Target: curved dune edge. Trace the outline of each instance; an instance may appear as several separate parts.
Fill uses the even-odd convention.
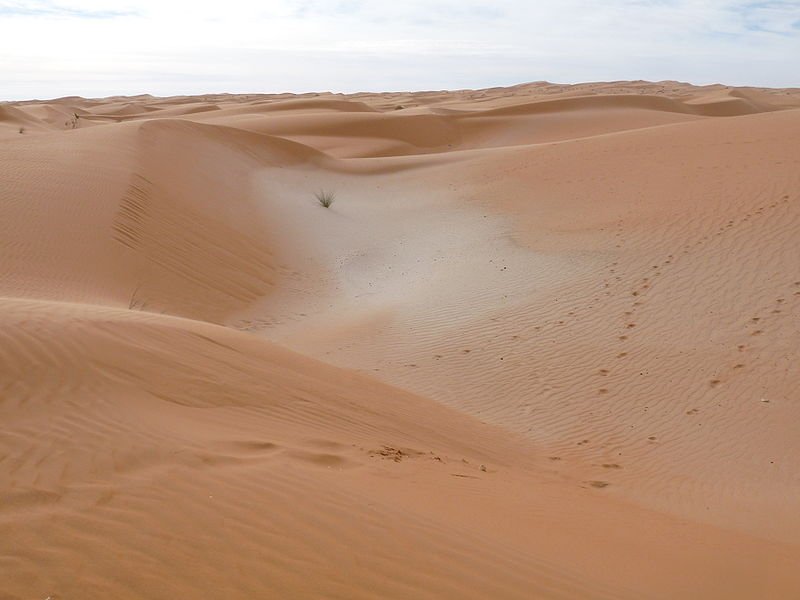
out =
[[[531,462],[524,441],[408,394],[277,348],[252,336],[199,322],[95,306],[2,299],[0,325],[4,369],[0,387],[3,391],[0,479],[4,493],[0,553],[9,559],[3,589],[13,597],[34,594],[168,598],[177,593],[202,593],[235,599],[267,588],[298,599],[313,594],[359,597],[564,597],[600,598],[671,597],[706,591],[744,598],[755,592],[777,595],[798,585],[794,549],[707,527],[681,525],[655,513],[617,503],[589,487],[577,487]],[[609,571],[602,556],[611,554],[626,567]]]
[[[0,266],[4,290],[23,297],[95,302],[220,322],[225,316],[269,294],[280,277],[282,267],[269,240],[270,224],[255,204],[259,197],[251,182],[255,168],[318,164],[326,159],[322,153],[291,141],[230,128],[170,119],[155,120],[65,133],[71,143],[39,143],[36,138],[23,136],[0,157],[3,168],[17,175],[6,185],[5,222],[1,225],[7,250]]]
[[[800,595],[796,404],[800,301],[798,91],[614,81],[574,86],[540,83],[486,90],[343,95],[71,98],[0,105],[0,414],[0,589],[10,597],[251,597],[436,598],[776,598]],[[319,189],[336,193],[328,210],[314,199]]]

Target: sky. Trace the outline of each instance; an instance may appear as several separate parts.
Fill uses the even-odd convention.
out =
[[[800,88],[800,0],[745,1],[733,0],[260,0],[117,0],[0,0],[0,100],[51,98],[70,95],[93,97],[147,93],[160,96],[181,94],[332,91],[339,92],[481,88],[544,80],[562,83],[639,79]]]

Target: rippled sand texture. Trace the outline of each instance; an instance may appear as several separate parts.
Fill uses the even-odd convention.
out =
[[[636,82],[563,85],[541,83],[476,91],[340,95],[71,98],[0,105],[0,599],[499,598],[756,599],[800,596],[800,91]],[[319,190],[336,193],[329,209],[314,198]]]

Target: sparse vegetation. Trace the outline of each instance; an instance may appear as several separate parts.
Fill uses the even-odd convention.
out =
[[[335,193],[331,191],[319,190],[321,191],[316,192],[315,196],[320,205],[328,209],[333,203],[335,199]]]
[[[19,130],[19,134],[24,134],[25,130],[25,128],[24,127],[20,127]]]

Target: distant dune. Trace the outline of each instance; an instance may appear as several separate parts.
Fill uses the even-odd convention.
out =
[[[539,82],[507,88],[382,94],[222,95],[53,100],[0,104],[0,599],[348,598],[444,598],[751,599],[800,597],[800,138],[800,91],[639,82],[562,85]],[[315,199],[320,190],[336,195],[329,209]]]

